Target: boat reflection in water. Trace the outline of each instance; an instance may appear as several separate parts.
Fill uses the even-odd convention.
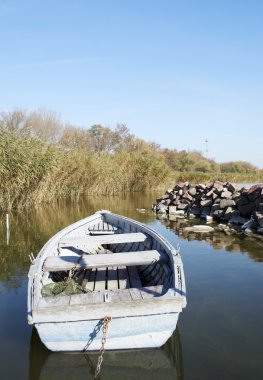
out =
[[[99,379],[103,380],[134,379],[153,380],[157,379],[174,380],[183,380],[184,376],[182,351],[178,326],[172,336],[162,348],[119,351],[105,351]],[[55,353],[46,349],[42,343],[35,328],[33,328],[31,337],[29,369],[30,380],[67,380],[72,379],[85,380],[94,379],[94,375],[97,363],[99,352],[79,353]]]

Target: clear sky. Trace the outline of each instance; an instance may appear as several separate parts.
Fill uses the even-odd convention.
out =
[[[148,141],[155,141],[168,148],[198,150],[205,153],[205,139],[208,140],[208,156],[220,162],[231,160],[249,161],[262,169],[263,162],[263,0],[68,0],[0,0],[0,111],[7,111],[17,107],[29,110],[43,107],[59,112],[62,121],[88,127],[96,123],[112,128],[118,123],[125,123],[133,134]]]

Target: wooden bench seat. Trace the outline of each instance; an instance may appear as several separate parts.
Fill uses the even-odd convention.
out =
[[[119,244],[123,243],[144,242],[147,238],[146,234],[141,233],[125,233],[121,234],[117,234],[89,235],[79,237],[65,238],[59,242],[59,246],[68,246],[81,247],[81,245],[87,246],[89,243],[92,247],[96,244]]]
[[[111,266],[132,266],[147,265],[152,264],[156,262],[160,262],[165,263],[169,260],[167,255],[163,253],[156,250],[149,250],[147,251],[123,252],[118,253],[106,254],[89,255],[85,255],[81,257],[71,256],[50,256],[45,259],[43,266],[43,271],[47,271],[51,272],[72,270],[72,268],[78,269],[101,268]]]

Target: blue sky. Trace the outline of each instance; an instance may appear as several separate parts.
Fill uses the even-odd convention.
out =
[[[163,147],[205,151],[205,139],[208,140],[208,156],[220,162],[232,160],[248,161],[263,169],[263,127],[263,1],[259,0],[180,0],[74,0],[0,0],[0,111],[7,111],[17,107],[29,110],[43,107],[59,112],[62,121],[88,127],[96,123],[112,128],[118,123],[125,123],[133,134],[148,141],[158,141]]]

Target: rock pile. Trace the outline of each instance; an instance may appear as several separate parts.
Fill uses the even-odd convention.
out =
[[[190,217],[198,216],[204,218],[208,221],[213,219],[226,222],[237,225],[241,225],[243,229],[247,229],[258,233],[263,234],[263,185],[255,185],[250,188],[241,187],[238,185],[226,182],[215,181],[210,184],[200,184],[193,186],[188,183],[178,184],[172,189],[166,191],[165,195],[156,199],[157,203],[153,206],[153,210],[159,214],[166,213],[170,215],[184,215]]]

